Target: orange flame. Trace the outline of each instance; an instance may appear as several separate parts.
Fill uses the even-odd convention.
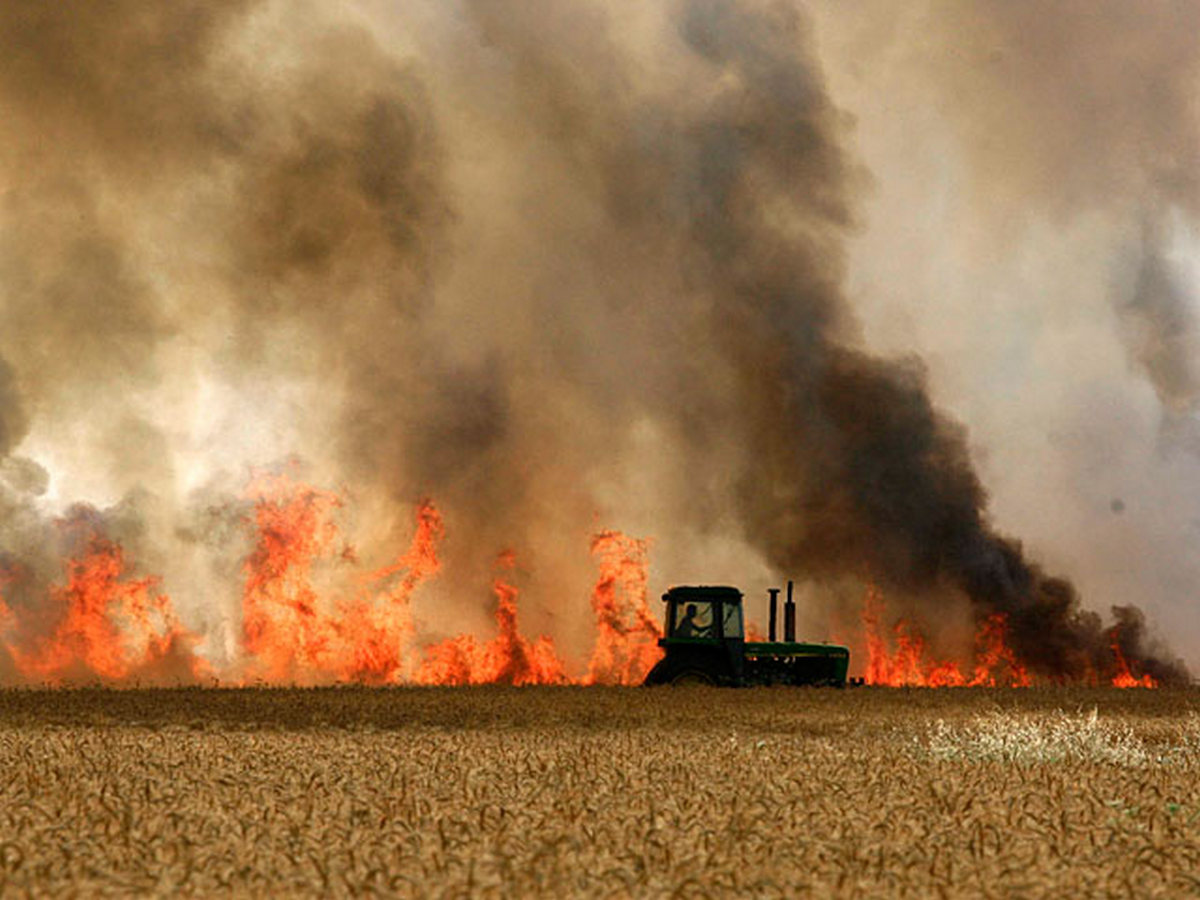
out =
[[[990,616],[980,624],[975,637],[975,661],[971,677],[965,675],[962,667],[955,661],[930,659],[922,635],[910,621],[901,618],[892,628],[895,651],[890,650],[879,625],[884,605],[882,595],[874,588],[869,588],[865,599],[862,616],[867,652],[867,666],[863,677],[867,684],[891,686],[951,687],[956,686],[999,686],[1026,687],[1032,685],[1032,679],[1026,668],[1020,665],[1007,642],[1007,620],[1001,613]]]
[[[378,684],[400,681],[403,676],[404,652],[411,642],[414,630],[409,604],[414,591],[441,571],[437,548],[444,535],[444,527],[440,514],[427,498],[418,505],[416,530],[410,547],[395,563],[371,573],[365,580],[366,584],[377,588],[378,593],[363,591],[352,601],[343,605],[338,624],[340,636],[350,644],[348,656],[338,668],[339,678],[363,683]]]
[[[595,617],[596,640],[583,682],[587,684],[639,684],[662,655],[657,644],[661,631],[647,604],[648,584],[647,559],[650,542],[628,537],[620,532],[608,530],[594,535],[591,545],[592,556],[599,563],[600,572],[590,598]]]
[[[427,648],[425,659],[415,679],[420,683],[457,685],[476,684],[562,684],[568,681],[563,663],[558,656],[552,640],[544,635],[531,642],[520,634],[517,623],[517,589],[498,575],[492,583],[497,602],[495,617],[499,634],[482,645],[471,635],[459,635]],[[498,558],[497,567],[512,569],[515,565],[515,555],[509,550]]]
[[[1119,688],[1154,688],[1158,687],[1157,681],[1148,674],[1137,677],[1131,672],[1131,668],[1119,646],[1119,632],[1115,627],[1112,631],[1110,644],[1116,663],[1117,673],[1112,679],[1112,686]]]
[[[1018,662],[1013,651],[1007,642],[1007,618],[1002,614],[993,614],[985,619],[981,624],[975,638],[975,670],[969,686],[1003,686],[1024,687],[1032,686],[1033,680],[1027,669]],[[1007,679],[997,682],[996,672],[1003,672]]]
[[[352,591],[340,593],[325,583],[334,569],[358,562],[337,527],[341,498],[283,475],[258,475],[249,485],[255,546],[246,560],[242,600],[243,676],[277,682],[344,680],[372,684],[412,681],[428,684],[636,684],[657,660],[660,629],[647,604],[649,542],[603,530],[592,538],[591,551],[599,570],[591,596],[596,639],[583,676],[571,678],[550,637],[526,638],[518,628],[518,590],[502,572],[516,567],[514,553],[501,554],[494,582],[496,635],[486,642],[463,633],[413,653],[416,634],[409,604],[415,591],[442,571],[437,549],[446,532],[439,511],[428,499],[418,504],[412,544],[391,564],[351,579]],[[20,677],[61,683],[69,679],[97,679],[117,683],[136,681],[194,681],[213,675],[209,664],[193,652],[199,637],[182,626],[157,576],[129,577],[124,548],[92,530],[79,557],[64,562],[65,583],[50,586],[48,599],[61,611],[48,633],[38,631],[29,610],[10,608],[4,597],[10,584],[23,580],[19,570],[0,569],[0,637]],[[994,614],[978,624],[972,665],[933,658],[917,625],[901,618],[884,635],[882,594],[868,590],[861,615],[867,659],[865,682],[893,686],[1029,686],[1034,681],[1008,644],[1006,617]],[[1117,687],[1158,687],[1153,676],[1133,672],[1113,628],[1110,637]]]
[[[455,684],[636,684],[658,659],[660,628],[647,603],[649,542],[606,530],[594,535],[590,550],[599,570],[591,595],[596,638],[583,675],[571,678],[550,637],[526,638],[518,627],[518,590],[504,573],[516,566],[513,552],[501,554],[494,583],[496,635],[487,641],[463,633],[413,652],[417,642],[410,605],[414,592],[441,572],[438,549],[446,530],[437,508],[428,499],[418,504],[412,544],[389,565],[349,579],[349,591],[326,583],[358,560],[337,526],[341,498],[283,475],[257,475],[246,491],[252,503],[253,550],[245,561],[242,600],[242,677],[269,681]],[[130,577],[123,547],[89,528],[80,557],[64,561],[65,582],[49,587],[49,600],[59,612],[48,633],[30,609],[11,609],[5,598],[11,584],[25,582],[21,569],[0,568],[0,638],[18,674],[26,680],[195,681],[212,676],[211,666],[193,651],[199,637],[182,626],[157,576]],[[972,664],[932,658],[919,627],[901,618],[884,634],[884,597],[871,587],[862,607],[867,684],[898,686],[1029,686],[1034,681],[1008,644],[1006,617],[994,614],[979,622]],[[1114,628],[1110,634],[1115,687],[1158,687],[1154,677],[1132,671]],[[751,640],[761,639],[753,625],[747,625]]]
[[[335,494],[293,482],[286,474],[257,476],[246,493],[254,499],[254,517],[257,539],[254,550],[244,564],[246,579],[243,594],[242,614],[243,648],[252,658],[250,673],[272,681],[292,680],[303,673],[322,670],[330,660],[337,634],[334,621],[320,608],[318,594],[312,582],[313,562],[333,554],[341,535],[332,516],[341,503]],[[343,558],[351,554],[343,548]]]
[[[168,595],[156,592],[159,580],[153,577],[127,580],[123,548],[109,540],[92,535],[83,557],[65,562],[66,585],[51,587],[51,600],[64,611],[50,635],[34,639],[30,648],[9,642],[8,649],[19,671],[26,677],[61,682],[70,678],[97,678],[112,681],[125,681],[133,678],[194,680],[206,674],[207,666],[191,653],[196,637],[182,628],[175,615]],[[11,625],[15,618],[6,606],[6,618]]]
[[[405,650],[414,635],[409,603],[415,589],[441,571],[436,548],[445,532],[440,514],[428,499],[418,505],[416,531],[410,548],[393,563],[362,578],[357,593],[334,604],[323,603],[314,582],[314,566],[324,559],[353,563],[354,550],[343,542],[334,517],[342,502],[335,494],[298,483],[285,475],[259,476],[251,485],[257,542],[245,565],[246,579],[243,595],[243,646],[250,658],[248,673],[271,681],[336,679],[375,684],[402,681]]]
[[[407,677],[426,684],[544,684],[570,681],[551,638],[526,639],[519,631],[517,619],[518,590],[503,577],[495,578],[497,636],[484,642],[464,633],[424,648],[422,661],[405,669],[405,657],[415,635],[408,602],[414,590],[441,570],[436,548],[445,532],[438,510],[427,500],[418,508],[416,533],[411,548],[394,563],[361,579],[359,593],[332,606],[323,603],[315,583],[320,562],[353,561],[353,551],[344,544],[334,518],[341,504],[336,494],[306,486],[285,475],[265,475],[252,482],[256,546],[245,564],[246,580],[243,595],[243,639],[248,675],[272,681],[337,679],[368,683],[399,682]],[[598,637],[583,683],[637,683],[656,661],[658,630],[646,603],[646,557],[649,543],[629,538],[617,532],[602,532],[593,541],[593,554],[602,568],[593,595]],[[516,557],[509,551],[497,561],[500,568],[513,569]]]
[[[15,625],[15,617],[11,609],[5,601],[3,593],[13,578],[12,572],[6,568],[0,568],[0,637],[6,637]]]
[[[659,630],[647,605],[647,543],[609,530],[594,536],[591,551],[600,569],[592,594],[597,636],[584,676],[571,679],[550,637],[526,638],[518,628],[518,590],[502,572],[494,580],[496,635],[486,642],[464,633],[418,651],[410,602],[414,592],[441,572],[438,547],[446,532],[440,514],[428,499],[418,504],[412,544],[389,565],[355,577],[347,567],[358,563],[353,549],[345,542],[337,521],[343,503],[337,494],[308,485],[285,473],[256,475],[246,489],[253,546],[243,565],[240,671],[228,672],[236,682],[307,683],[350,681],[361,683],[527,684],[592,683],[629,684],[639,682],[657,659]],[[122,547],[92,534],[83,557],[66,562],[66,585],[51,587],[49,598],[64,609],[49,635],[10,610],[3,596],[14,573],[0,568],[0,637],[19,675],[26,679],[96,678],[112,682],[168,678],[193,681],[213,675],[208,663],[192,651],[197,637],[182,627],[157,577],[128,578]],[[510,551],[497,561],[501,571],[516,566]]]

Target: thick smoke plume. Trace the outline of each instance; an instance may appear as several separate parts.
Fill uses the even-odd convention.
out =
[[[882,186],[870,236],[862,242],[856,290],[893,299],[870,304],[877,345],[920,351],[932,363],[940,397],[969,414],[975,446],[986,448],[989,487],[996,492],[1006,519],[1077,576],[1093,608],[1145,602],[1183,644],[1195,643],[1187,599],[1197,574],[1194,559],[1197,460],[1195,455],[1196,221],[1200,198],[1195,163],[1200,121],[1195,89],[1200,53],[1189,36],[1200,12],[1192,3],[1153,2],[1133,8],[1117,2],[935,2],[913,6],[870,3],[855,18],[817,5],[835,91],[860,114],[864,152]]]
[[[914,351],[891,357],[872,352],[849,290],[853,243],[866,228],[872,175],[856,153],[854,121],[835,100],[808,11],[786,2],[683,0],[616,13],[605,4],[472,2],[296,8],[259,1],[148,6],[130,0],[96,9],[18,1],[0,9],[0,97],[12,115],[0,131],[0,455],[4,599],[32,630],[50,628],[62,542],[118,542],[138,565],[160,574],[214,661],[238,655],[237,562],[258,552],[240,524],[250,516],[242,485],[251,471],[297,456],[315,480],[344,490],[357,552],[389,560],[404,541],[412,505],[431,495],[446,518],[445,583],[426,627],[439,636],[488,620],[478,596],[497,552],[515,548],[536,622],[579,649],[586,612],[587,534],[612,524],[653,536],[664,581],[799,577],[830,590],[856,579],[896,591],[929,615],[965,602],[979,621],[1004,612],[1020,660],[1046,679],[1084,679],[1112,671],[1114,640],[1131,664],[1165,682],[1187,677],[1182,665],[1153,650],[1136,609],[1117,610],[1116,632],[994,525],[967,429],[939,406],[928,367]],[[1192,326],[1150,246],[1118,321],[1133,358],[1176,412],[1192,411],[1185,334]],[[1143,209],[1191,188],[1188,169],[1165,162],[1136,196]],[[1101,188],[1062,180],[1055,215]],[[1169,108],[1151,133],[1165,153],[1179,153]],[[1072,42],[1066,26],[1041,33],[1049,48]],[[974,12],[1012,29],[1003,10],[980,3]],[[1112,172],[1124,175],[1142,162],[1113,153]],[[966,131],[964,156],[987,162]],[[76,493],[93,502],[62,518]],[[929,6],[939,22],[960,14]]]

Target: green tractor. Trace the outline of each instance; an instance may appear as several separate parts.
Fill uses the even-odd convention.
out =
[[[784,641],[775,642],[778,589],[770,589],[769,642],[746,642],[744,636],[743,595],[737,588],[725,586],[691,586],[671,588],[662,598],[666,604],[664,635],[658,642],[666,653],[645,678],[646,685],[689,683],[740,686],[781,684],[845,687],[850,655],[846,646],[795,641],[795,606],[789,581],[785,608]]]

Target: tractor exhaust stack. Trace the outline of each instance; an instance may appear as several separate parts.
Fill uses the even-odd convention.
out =
[[[769,641],[773,643],[776,641],[777,629],[777,601],[780,590],[779,588],[769,588],[768,591],[770,597],[769,616]]]
[[[784,640],[787,642],[795,642],[796,638],[796,619],[795,604],[793,598],[793,583],[790,579],[787,583],[787,597],[784,609]]]

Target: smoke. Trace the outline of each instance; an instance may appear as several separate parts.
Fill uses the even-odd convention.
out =
[[[1167,416],[1180,417],[1195,413],[1200,395],[1200,372],[1196,371],[1199,334],[1196,330],[1195,312],[1181,273],[1176,271],[1162,237],[1154,234],[1146,234],[1143,255],[1131,294],[1118,307],[1125,342],[1131,358],[1150,381]]]
[[[1122,230],[1120,253],[1134,259],[1134,279],[1115,277],[1111,293],[1129,359],[1152,385],[1168,418],[1190,411],[1195,395],[1192,350],[1198,337],[1188,289],[1171,253],[1181,221],[1194,221],[1200,210],[1200,179],[1194,163],[1200,120],[1194,85],[1200,74],[1200,54],[1186,34],[1200,24],[1200,13],[1192,3],[1155,2],[1136,10],[1116,2],[1057,4],[1049,14],[1038,4],[1021,1],[1015,3],[931,4],[929,16],[936,24],[928,65],[941,97],[951,105],[950,123],[959,132],[980,204],[998,220],[1008,218],[1011,239],[1042,216],[1066,228],[1087,217],[1101,217]]]
[[[599,523],[653,535],[662,580],[760,580],[792,575],[823,585],[870,579],[915,599],[934,615],[965,597],[978,617],[1007,612],[1015,650],[1041,675],[1075,679],[1111,667],[1111,635],[1066,581],[1049,575],[995,525],[967,429],[938,402],[939,378],[913,347],[891,356],[873,351],[851,287],[874,179],[856,152],[857,130],[829,81],[841,63],[817,45],[826,20],[785,2],[683,0],[615,14],[604,4],[415,3],[403,14],[366,0],[349,10],[248,1],[147,8],[129,1],[97,11],[19,2],[0,10],[0,95],[14,116],[0,129],[0,303],[6,327],[1,334],[0,441],[13,512],[0,530],[0,550],[37,561],[27,589],[4,591],[10,604],[30,610],[61,572],[37,539],[76,493],[93,503],[69,515],[156,573],[207,637],[210,658],[235,656],[237,561],[248,555],[240,483],[250,470],[298,455],[315,481],[343,487],[354,501],[351,530],[366,554],[395,552],[416,498],[434,496],[447,521],[445,597],[478,592],[498,551],[516,549],[534,622],[580,643],[586,615],[587,534]],[[999,168],[1012,191],[979,195],[1000,219],[1024,195],[1058,222],[1098,195],[1111,205],[1188,205],[1196,187],[1175,124],[1191,103],[1170,68],[1190,56],[1176,33],[1161,56],[1147,41],[1136,58],[1164,69],[1160,92],[1118,105],[1142,135],[1135,140],[1105,114],[1078,115],[1068,86],[1039,94],[1059,47],[1076,45],[1067,23],[1030,24],[1006,6],[970,6],[988,24],[972,42],[1038,32],[1032,63],[979,89],[1009,102],[985,105],[962,93],[992,74],[914,65],[910,83],[942,97],[979,187]],[[1147,245],[1135,293],[1116,306],[1132,358],[1176,407],[1189,410],[1191,321],[1155,246]],[[1007,126],[1012,116],[1053,120],[1015,167],[996,161],[978,131]],[[1184,672],[1151,646],[1133,612],[1120,619],[1125,656],[1169,681]],[[487,622],[483,610],[453,599],[427,627],[434,632]],[[968,13],[931,3],[926,41],[935,48]],[[1091,140],[1112,145],[1082,174],[1068,164]],[[34,457],[50,471],[49,493],[30,467],[10,453]],[[1091,27],[1099,40],[1123,24],[1117,12]],[[1088,90],[1116,88],[1105,71]]]
[[[870,4],[853,17],[815,5],[834,93],[859,115],[859,144],[880,188],[870,208],[871,230],[854,248],[851,285],[873,346],[922,354],[939,400],[971,423],[972,448],[993,498],[992,511],[1058,567],[1071,572],[1092,609],[1142,602],[1183,647],[1194,647],[1197,636],[1186,611],[1194,577],[1196,457],[1193,374],[1197,185],[1194,161],[1200,123],[1194,88],[1200,56],[1187,34],[1198,22],[1193,4],[1149,3],[1134,10],[1120,3],[980,3]]]
[[[1111,649],[1099,618],[1084,611],[1072,586],[1027,560],[1020,544],[996,533],[986,514],[986,494],[975,472],[963,429],[934,407],[920,362],[876,359],[861,349],[842,288],[845,266],[843,244],[853,226],[856,190],[863,179],[843,151],[845,122],[831,103],[812,55],[803,18],[787,7],[697,1],[682,6],[680,33],[699,67],[698,83],[722,86],[711,95],[682,105],[622,94],[618,84],[596,92],[625,102],[614,105],[579,87],[584,77],[557,67],[560,61],[528,37],[538,31],[510,15],[488,32],[527,66],[547,117],[569,108],[575,115],[556,134],[591,173],[599,172],[613,219],[640,240],[676,250],[691,289],[707,299],[701,315],[707,347],[718,348],[736,392],[730,406],[704,411],[704,421],[676,420],[700,452],[687,463],[702,468],[716,459],[737,475],[736,502],[745,534],[778,571],[828,578],[859,572],[914,593],[957,589],[970,598],[980,616],[1002,611],[1011,617],[1013,643],[1022,659],[1040,674],[1074,679],[1104,669]],[[710,453],[718,433],[736,434],[739,452]],[[575,90],[589,94],[588,103],[570,101]],[[654,121],[650,138],[636,124]]]
[[[29,426],[23,409],[20,395],[15,382],[15,375],[11,366],[0,358],[0,458],[7,457],[13,448],[24,436]]]
[[[0,350],[13,366],[0,372],[4,453],[31,429],[31,443],[52,461],[56,496],[92,495],[94,502],[62,515],[19,485],[1,539],[19,561],[4,597],[42,632],[60,610],[41,611],[51,583],[66,576],[57,558],[85,552],[89,541],[117,541],[140,570],[161,572],[205,631],[237,616],[236,572],[247,545],[244,530],[204,527],[207,509],[225,522],[246,508],[237,496],[251,466],[269,466],[293,452],[376,465],[393,435],[359,436],[374,427],[355,398],[370,396],[375,406],[412,394],[394,373],[421,369],[383,365],[386,353],[408,362],[417,343],[401,327],[417,313],[432,255],[425,243],[442,208],[419,83],[358,24],[325,22],[308,29],[285,22],[264,3],[242,2],[149,8],[135,2],[80,11],[16,2],[0,11],[0,42],[6,49],[0,89],[11,116],[0,138],[4,163],[0,274],[5,325]],[[67,542],[37,538],[83,530],[91,536]]]

